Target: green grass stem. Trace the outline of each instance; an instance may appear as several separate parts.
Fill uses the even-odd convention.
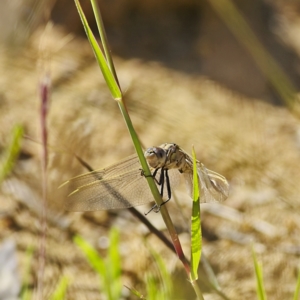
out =
[[[62,276],[53,294],[51,295],[50,300],[61,300],[66,299],[67,287],[68,289],[69,283],[69,278],[66,276]]]
[[[99,255],[97,250],[80,236],[74,236],[74,242],[81,250],[84,254],[87,260],[90,265],[98,274],[101,279],[102,285],[101,284],[102,289],[106,296],[108,300],[119,300],[121,296],[122,285],[121,282],[121,262],[119,254],[119,237],[118,233],[116,229],[112,228],[110,232],[110,240],[109,253],[105,260]]]
[[[99,66],[101,70],[108,87],[114,99],[117,100],[122,98],[122,94],[117,80],[110,68],[107,62],[105,55],[102,51],[98,44],[94,35],[88,23],[84,13],[78,0],[74,0],[84,28],[88,39],[94,52],[96,58]]]
[[[300,298],[300,268],[298,271],[298,274],[296,286],[294,295],[293,300],[299,300]]]
[[[0,183],[7,177],[12,170],[16,160],[19,154],[21,141],[23,134],[23,127],[19,125],[15,125],[12,130],[12,138],[11,142],[2,159],[0,170]]]
[[[28,300],[32,299],[32,293],[30,290],[29,286],[29,282],[31,266],[33,258],[34,248],[30,246],[30,247],[27,248],[26,253],[26,260],[24,270],[24,275],[22,287],[21,294],[20,296],[21,300]]]
[[[257,285],[257,295],[259,300],[267,300],[266,294],[265,291],[263,279],[262,264],[258,262],[253,246],[252,249],[252,254],[254,265],[256,279]]]

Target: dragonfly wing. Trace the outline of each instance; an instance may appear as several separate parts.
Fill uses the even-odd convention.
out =
[[[72,211],[91,211],[113,209],[129,208],[130,207],[146,204],[154,201],[153,197],[150,190],[145,177],[141,175],[139,168],[108,179],[97,180],[76,188],[68,197],[66,205],[66,209]],[[72,182],[72,179],[70,183],[77,183],[77,181]]]
[[[204,196],[202,201],[200,202],[222,202],[226,200],[229,194],[229,185],[225,177],[215,172],[208,169],[201,163],[199,163],[198,166],[198,174],[201,186],[202,195]]]
[[[199,176],[200,192],[200,202],[202,203],[211,202],[215,202],[217,201],[211,193],[209,189],[207,187],[204,180],[203,176]],[[193,197],[193,174],[189,173],[185,173],[184,175],[188,192],[191,198]]]
[[[187,173],[183,173],[183,174],[185,181],[188,194],[192,199],[193,196],[193,174]]]
[[[201,190],[200,191],[200,203],[215,202],[222,202],[226,200],[228,196],[229,192],[229,185],[226,179],[222,176],[214,172],[207,169],[203,166],[200,170],[198,167],[198,176]],[[188,192],[191,197],[193,196],[193,174],[189,173],[184,173],[184,175]]]
[[[133,170],[141,169],[140,163],[137,155],[134,154],[122,160],[103,169],[97,170],[80,175],[73,178],[61,185],[63,186],[68,185],[76,188],[82,186],[92,183],[97,180],[99,180],[111,178]]]

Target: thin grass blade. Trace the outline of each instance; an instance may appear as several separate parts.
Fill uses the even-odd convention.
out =
[[[81,237],[79,236],[75,236],[73,240],[74,242],[81,250],[85,255],[89,263],[94,270],[99,274],[103,276],[105,274],[106,270],[105,262],[104,262],[103,258],[101,258],[96,250],[96,249]]]
[[[106,34],[105,29],[101,15],[100,8],[99,10],[98,4],[96,0],[91,0],[91,2],[93,10],[97,25],[101,40],[105,56],[106,59],[109,67],[114,77],[118,84],[119,86],[119,84],[118,80],[113,61],[111,54],[108,47],[108,40]]]
[[[136,296],[140,299],[146,300],[146,298],[138,291],[134,288],[131,288],[125,285],[123,286],[128,289],[132,294]]]
[[[62,276],[54,292],[50,298],[50,300],[62,300],[66,298],[67,289],[69,285],[69,278],[65,276]]]
[[[31,300],[32,298],[32,293],[29,286],[30,284],[30,280],[31,266],[33,258],[34,248],[31,246],[29,246],[26,251],[26,260],[23,274],[24,274],[23,278],[23,282],[21,294],[20,296],[21,300]]]
[[[96,58],[101,70],[105,80],[109,88],[113,98],[116,100],[120,100],[122,98],[122,94],[119,86],[112,72],[109,67],[104,55],[96,40],[96,39],[91,30],[88,23],[80,4],[78,0],[74,0],[84,28],[88,39],[93,50]]]
[[[113,227],[110,231],[109,242],[110,240],[109,253],[108,260],[106,261],[107,269],[110,273],[109,275],[110,279],[110,283],[109,283],[111,287],[112,297],[114,299],[120,299],[121,297],[122,284],[121,283],[121,260],[119,250],[119,233],[117,229]]]
[[[148,274],[146,277],[147,295],[147,300],[167,299],[171,299],[166,296],[165,297],[164,291],[159,288],[158,285],[157,278],[152,274]]]
[[[252,253],[254,264],[256,278],[257,284],[257,295],[259,300],[265,300],[267,299],[264,286],[263,280],[262,265],[258,261],[254,250],[252,246]]]
[[[12,133],[12,140],[10,145],[1,164],[0,169],[0,183],[8,176],[12,169],[20,151],[20,147],[21,139],[23,135],[23,127],[19,125],[15,125],[13,128]]]
[[[294,295],[293,300],[299,300],[300,292],[300,268],[298,271],[298,276],[296,286]]]
[[[151,254],[154,258],[156,263],[157,264],[160,275],[163,288],[163,291],[164,299],[171,299],[171,296],[173,289],[172,279],[170,274],[165,263],[160,255],[150,247],[148,247]],[[156,289],[157,291],[157,286]]]
[[[100,257],[98,253],[94,247],[87,242],[81,237],[79,236],[75,236],[73,240],[76,245],[81,249],[91,267],[96,271],[102,280],[103,284],[103,289],[106,294],[108,299],[112,299],[110,286],[109,281],[109,277],[106,264],[105,263],[104,259]]]

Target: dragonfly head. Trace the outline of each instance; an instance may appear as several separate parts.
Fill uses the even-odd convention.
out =
[[[144,155],[150,167],[154,168],[155,169],[164,167],[165,163],[166,163],[167,155],[165,150],[159,147],[150,147],[152,148],[148,148],[144,153]]]

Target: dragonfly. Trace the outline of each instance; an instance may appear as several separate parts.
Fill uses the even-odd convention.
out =
[[[70,211],[91,211],[128,208],[155,202],[147,182],[146,176],[141,168],[140,162],[138,156],[134,154],[106,168],[94,171],[74,177],[63,184],[69,187],[72,191],[69,195],[66,202],[66,209]],[[151,171],[151,175],[154,179],[159,189],[164,202],[161,205],[169,201],[172,196],[172,190],[179,186],[182,176],[184,176],[190,196],[192,192],[193,176],[193,158],[175,143],[165,143],[157,147],[152,147],[147,149],[144,154]],[[215,172],[208,169],[199,161],[197,161],[197,171],[201,189],[200,194],[200,202],[221,202],[227,199],[229,192],[229,184],[225,177]]]

